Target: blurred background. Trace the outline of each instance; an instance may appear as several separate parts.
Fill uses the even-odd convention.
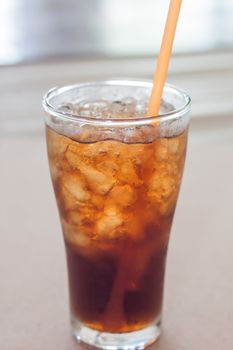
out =
[[[154,72],[156,60],[159,50],[168,9],[169,0],[50,0],[0,0],[0,95],[2,111],[0,118],[0,133],[17,132],[33,132],[43,128],[42,118],[41,99],[44,92],[53,86],[77,83],[83,81],[113,78],[128,78],[151,79]],[[211,116],[221,114],[231,114],[233,109],[232,92],[233,46],[233,0],[184,0],[174,46],[174,50],[168,77],[169,82],[179,85],[193,96],[193,116]]]
[[[50,58],[73,57],[81,58],[108,57],[129,57],[154,55],[158,52],[167,11],[168,1],[140,0],[37,0],[1,0],[0,5],[0,64],[7,64],[43,60]],[[233,45],[233,4],[232,0],[185,0],[183,5],[174,52],[181,54],[205,52],[210,50],[231,49]]]
[[[0,242],[0,273],[1,277],[0,304],[0,349],[15,350],[60,350],[75,349],[69,333],[67,283],[62,235],[48,170],[43,118],[44,113],[41,103],[43,94],[52,87],[102,79],[125,78],[152,79],[154,72],[170,0],[0,0]],[[192,118],[185,174],[173,229],[172,239],[169,250],[164,315],[165,332],[159,344],[159,350],[187,349],[192,350],[232,350],[233,301],[232,258],[233,234],[232,210],[233,206],[233,164],[232,160],[233,148],[233,0],[184,0],[177,31],[171,63],[167,80],[188,92],[192,98]]]

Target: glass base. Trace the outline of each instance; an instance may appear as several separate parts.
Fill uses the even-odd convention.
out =
[[[84,343],[89,345],[100,349],[111,350],[124,350],[143,349],[157,341],[160,336],[161,332],[160,327],[160,320],[149,326],[141,330],[132,332],[124,333],[110,333],[98,331],[94,330],[83,325],[78,320],[72,319],[72,333],[77,342]]]

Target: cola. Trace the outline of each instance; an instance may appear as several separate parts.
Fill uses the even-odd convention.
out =
[[[85,136],[81,139],[75,135],[65,136],[62,132],[54,131],[48,125],[46,129],[50,170],[59,210],[66,248],[69,282],[71,312],[74,318],[89,328],[103,332],[116,333],[132,332],[145,328],[155,322],[159,323],[162,306],[165,264],[170,231],[182,177],[186,151],[187,129],[178,134],[167,137],[156,137],[146,129],[140,132],[144,133],[143,141],[138,142],[137,138],[132,138],[125,141],[121,138],[94,140]]]

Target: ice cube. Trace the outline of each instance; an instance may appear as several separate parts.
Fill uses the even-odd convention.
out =
[[[90,199],[90,195],[88,191],[85,183],[83,179],[79,176],[75,174],[67,174],[62,177],[63,185],[68,192],[78,201],[82,202],[86,202]]]
[[[122,104],[123,108],[122,111],[125,115],[126,117],[133,118],[135,113],[136,101],[134,98],[130,97],[126,97],[122,99]]]
[[[131,97],[123,97],[121,101],[124,106],[131,105],[136,106],[137,101],[136,100],[135,98]]]
[[[135,128],[132,128],[128,127],[130,128],[125,128],[122,133],[123,135],[123,141],[127,143],[133,142],[137,142],[138,138],[139,139],[138,135],[136,135],[136,133]]]
[[[61,173],[59,168],[59,164],[54,160],[50,159],[49,162],[51,176],[53,180],[54,181],[58,180],[59,176],[60,178]]]
[[[140,131],[141,133],[141,138],[140,142],[152,142],[158,137],[159,133],[158,128],[157,129],[156,125],[144,125],[146,126],[142,126]]]
[[[86,144],[82,149],[82,153],[84,157],[85,158],[91,161],[95,162],[96,158],[98,157],[100,163],[103,162],[110,162],[114,161],[116,167],[116,164],[115,159],[120,156],[119,155],[119,148],[120,146],[118,142],[108,141],[110,142],[102,141],[97,142],[99,143]]]
[[[101,141],[100,142],[87,145],[86,146],[83,150],[83,154],[86,158],[90,158],[95,159],[95,157],[101,157],[105,156],[109,153],[110,149],[109,150],[109,145],[107,142]]]
[[[80,101],[77,106],[78,106],[78,114],[81,116],[86,117],[90,117],[91,115],[91,103],[90,101],[82,100],[84,101]]]
[[[177,177],[170,176],[165,172],[155,172],[152,176],[149,182],[148,193],[148,198],[153,207],[155,205],[155,212],[156,212],[162,215],[169,215],[175,207],[177,197],[179,188],[179,183],[176,178]]]
[[[107,206],[104,211],[103,215],[102,216],[98,221],[96,227],[97,229],[97,233],[101,236],[103,236],[110,239],[112,238],[116,238],[119,234],[119,233],[116,229],[123,224],[123,220],[122,216],[120,212],[116,207],[112,206]]]
[[[169,141],[167,143],[168,147],[168,152],[172,155],[177,154],[177,153],[179,149],[179,139],[177,138],[171,138],[167,140]]]
[[[109,168],[108,168],[106,173],[103,172],[98,170],[92,166],[91,165],[87,165],[82,159],[80,155],[80,152],[74,152],[72,148],[69,148],[66,153],[66,158],[72,168],[79,170],[86,179],[91,190],[92,190],[97,193],[102,195],[107,193],[113,186],[116,180],[115,179],[110,173],[109,175]],[[96,159],[92,159],[92,161],[94,160]]]
[[[62,220],[62,224],[63,230],[64,235],[67,240],[77,247],[82,247],[80,248],[88,247],[91,245],[91,241],[89,237],[84,233],[82,232],[72,225],[68,223],[64,220]]]
[[[138,100],[135,108],[135,116],[138,118],[143,117],[145,116],[147,111],[148,103],[143,100]]]
[[[125,143],[139,143],[137,144],[144,143],[149,143],[155,140],[158,136],[159,131],[158,130],[155,125],[145,125],[143,126],[133,127],[129,127],[122,130],[122,138]],[[130,115],[134,118],[136,118],[136,116],[134,115]]]
[[[88,237],[88,236],[80,232],[78,234],[74,236],[74,240],[73,243],[78,246],[84,248],[82,247],[87,247],[91,245],[91,241]]]
[[[138,168],[137,165],[141,164],[148,156],[148,147],[151,145],[137,144],[130,145],[126,144],[123,143],[118,146],[117,145],[118,151],[118,160],[120,164],[120,168],[124,167],[125,162],[126,164],[130,163],[132,165],[129,167],[133,167],[133,171],[137,173]],[[150,153],[149,156],[151,156]]]
[[[92,101],[91,106],[92,115],[94,116],[98,116],[107,117],[109,110],[110,103],[108,101],[104,100],[95,100],[97,101]]]
[[[168,151],[172,158],[178,160],[185,156],[185,152],[187,140],[187,132],[184,133],[176,137],[170,138],[168,140]]]
[[[79,162],[76,167],[80,170],[83,175],[87,180],[88,184],[91,189],[92,190],[97,193],[103,195],[107,194],[111,189],[116,181],[113,177],[106,174],[97,170],[97,169],[89,165],[87,165],[83,162]]]
[[[179,184],[180,176],[181,175],[179,171],[179,166],[178,168],[177,162],[173,161],[170,161],[170,162],[166,164],[167,174],[168,172],[169,176],[172,176],[177,184]]]
[[[46,132],[47,134],[47,138],[48,154],[50,159],[63,155],[66,151],[70,142],[71,141],[67,138],[63,136],[58,134],[51,130],[52,129],[47,128]]]
[[[98,169],[102,172],[109,176],[113,176],[114,177],[116,175],[119,168],[119,166],[115,161],[111,159],[111,155],[107,158],[106,156],[106,160],[103,161],[98,164]]]
[[[136,194],[132,187],[127,184],[128,185],[124,185],[120,186],[118,185],[113,187],[113,188],[109,194],[108,199],[107,198],[108,203],[112,203],[118,206],[123,208],[127,207],[132,206],[136,199]]]
[[[69,145],[65,153],[65,158],[68,162],[71,168],[76,169],[78,168],[78,164],[81,159],[81,154],[80,156],[79,148],[77,146]]]
[[[102,117],[104,118],[108,117],[109,109],[109,102],[105,100],[85,100],[80,102],[79,101],[78,107],[79,105],[79,115],[84,116],[98,117]]]
[[[109,108],[111,112],[111,115],[114,117],[116,117],[122,113],[123,113],[124,106],[121,101],[113,101],[110,106]]]
[[[140,178],[136,172],[133,162],[127,161],[122,164],[119,170],[118,178],[121,182],[131,184],[135,186],[139,186],[142,185],[143,181]]]
[[[80,207],[82,208],[78,208],[78,210],[70,210],[68,213],[68,219],[71,223],[80,227],[81,226],[89,225],[94,223],[95,217],[95,212],[89,208],[87,207]]]
[[[156,160],[161,161],[163,161],[167,159],[168,157],[168,143],[167,139],[162,139],[157,141],[155,151],[155,156]]]
[[[83,206],[85,204],[81,202],[78,202],[76,198],[64,187],[61,180],[60,185],[60,189],[58,195],[58,199],[59,201],[62,205],[62,211],[64,211],[64,213],[67,213],[67,211],[72,210],[76,210],[79,206]]]
[[[164,172],[160,171],[155,171],[152,175],[149,181],[148,186],[148,194],[150,197],[154,197],[158,202],[165,200],[172,194],[175,189],[175,181],[173,177],[168,175],[165,170]]]

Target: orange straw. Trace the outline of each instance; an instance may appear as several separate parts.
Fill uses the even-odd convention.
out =
[[[181,6],[182,0],[171,0],[170,3],[168,15],[164,33],[161,47],[159,56],[156,70],[153,82],[153,86],[148,108],[147,113],[148,116],[156,116],[159,114],[159,110],[162,96],[167,74],[175,35],[178,20]]]

